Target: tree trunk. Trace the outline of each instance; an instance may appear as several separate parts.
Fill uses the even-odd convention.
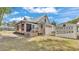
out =
[[[3,13],[1,16],[0,14],[0,27],[2,25],[3,15],[4,17]]]

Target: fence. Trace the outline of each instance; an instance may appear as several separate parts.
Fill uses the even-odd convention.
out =
[[[59,25],[56,27],[56,34],[55,35],[60,37],[73,38],[77,38],[77,25],[75,24],[68,24],[62,25],[63,24]]]
[[[15,31],[15,27],[11,27],[5,26],[0,26],[0,31],[4,30],[9,31]]]

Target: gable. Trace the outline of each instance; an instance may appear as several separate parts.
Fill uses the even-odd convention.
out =
[[[50,24],[48,17],[48,16],[45,15],[45,16],[40,17],[38,20],[38,22],[48,24]]]

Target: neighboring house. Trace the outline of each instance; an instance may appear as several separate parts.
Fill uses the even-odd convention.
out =
[[[16,26],[16,32],[25,34],[26,36],[30,36],[43,35],[51,35],[51,33],[55,31],[54,27],[55,29],[55,26],[50,24],[48,17],[48,16],[45,15],[45,16],[40,17],[35,20],[31,19],[33,20],[29,19],[28,19],[24,17],[24,19],[17,23]]]
[[[75,38],[75,39],[79,38],[79,25],[78,24],[74,24],[65,23],[61,24],[60,24],[56,26],[55,36],[62,37],[71,38]]]

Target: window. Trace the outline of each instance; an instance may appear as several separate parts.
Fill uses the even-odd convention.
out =
[[[41,23],[41,28],[43,28],[43,25]]]
[[[46,24],[46,20],[45,18],[45,22]]]
[[[73,29],[73,27],[70,28]]]
[[[31,31],[31,24],[26,24],[26,31],[29,32]]]
[[[24,24],[21,24],[21,30],[24,31]]]
[[[34,29],[34,27],[36,26],[32,25],[32,29]]]
[[[64,27],[67,25],[63,24],[63,28]]]
[[[37,24],[33,24],[32,27],[32,29],[38,29],[38,25]]]
[[[68,29],[68,27],[65,28]]]
[[[73,34],[73,31],[72,32]]]
[[[71,25],[69,28],[70,29],[72,29]]]

